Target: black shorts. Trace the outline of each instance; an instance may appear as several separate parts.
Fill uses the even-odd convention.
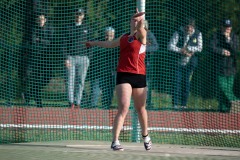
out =
[[[117,75],[116,85],[125,83],[129,83],[132,87],[133,88],[143,88],[147,86],[146,83],[146,75],[138,74],[129,73],[123,72],[118,72]]]

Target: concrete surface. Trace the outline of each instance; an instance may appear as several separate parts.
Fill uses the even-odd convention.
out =
[[[90,141],[63,141],[26,143],[22,143],[8,144],[0,145],[0,160],[66,160],[130,160],[240,160],[240,148],[230,148],[208,147],[191,146],[177,145],[171,145],[153,144],[153,149],[150,151],[145,151],[142,143],[121,143],[125,150],[123,151],[112,151],[110,148],[110,142]]]

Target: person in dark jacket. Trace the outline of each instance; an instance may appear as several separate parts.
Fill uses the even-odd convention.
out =
[[[13,86],[14,83],[13,78],[13,73],[14,61],[16,60],[14,54],[15,46],[11,45],[6,41],[6,37],[4,37],[1,28],[0,30],[0,45],[1,63],[1,73],[3,77],[2,79],[3,81],[4,86],[2,90],[3,90],[2,93],[6,93],[2,95],[4,95],[4,99],[6,100],[6,103],[5,103],[7,107],[12,107],[13,93],[14,93]]]
[[[101,101],[102,105],[101,108],[108,109],[111,107],[112,100],[114,92],[115,84],[116,71],[118,56],[117,54],[119,49],[117,48],[108,49],[102,48],[98,48],[91,61],[91,91],[91,107],[96,108],[98,104],[99,98],[101,94],[101,90],[102,92]],[[111,41],[115,39],[115,29],[110,26],[105,28],[105,36],[104,40],[107,41]]]
[[[184,25],[174,33],[169,43],[168,48],[169,51],[173,52],[174,55],[179,58],[175,75],[175,78],[173,84],[172,102],[174,110],[175,109],[179,109],[179,104],[181,109],[187,108],[187,103],[190,91],[190,87],[191,77],[195,68],[196,68],[198,59],[198,55],[202,50],[203,44],[202,33],[197,29],[196,28],[194,19],[190,17],[191,18],[187,18]],[[178,102],[181,101],[180,103]]]
[[[146,100],[147,105],[147,109],[152,109],[154,108],[154,104],[152,102],[152,98],[153,82],[153,78],[155,73],[154,72],[154,66],[153,62],[155,57],[154,56],[154,52],[155,52],[159,49],[159,45],[156,38],[154,34],[149,28],[149,24],[147,20],[144,20],[144,27],[147,32],[147,46],[146,50],[147,54],[146,55],[146,59],[147,75],[147,84],[148,88],[147,95],[147,102]]]
[[[66,29],[66,33],[64,41],[64,48],[63,50],[65,58],[65,62],[67,77],[67,89],[68,95],[69,107],[73,108],[78,107],[76,108],[80,108],[85,81],[90,61],[89,60],[87,53],[88,52],[85,46],[82,42],[84,42],[88,40],[89,36],[89,29],[85,22],[84,21],[85,14],[84,10],[81,8],[75,12],[75,22],[70,26]]]
[[[222,22],[221,29],[219,30],[214,34],[210,44],[213,52],[216,64],[216,68],[218,87],[219,88],[218,95],[219,107],[218,107],[220,112],[228,112],[230,111],[231,103],[238,99],[237,98],[234,94],[233,89],[233,88],[235,76],[237,69],[237,53],[239,46],[239,39],[237,35],[232,31],[232,23],[230,19],[224,19]]]
[[[44,16],[43,14],[38,16],[38,24],[34,29],[32,39],[32,43],[31,47],[32,53],[29,58],[28,62],[27,77],[28,84],[27,85],[27,91],[25,95],[25,100],[28,105],[29,102],[31,97],[33,97],[36,103],[37,107],[43,107],[41,95],[43,87],[50,81],[52,75],[51,70],[52,72],[52,65],[49,59],[51,57],[50,53],[52,40],[53,38],[53,31],[52,27],[48,24],[45,15]]]

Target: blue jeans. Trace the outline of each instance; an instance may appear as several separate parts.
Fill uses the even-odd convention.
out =
[[[76,103],[76,105],[80,105],[81,104],[82,94],[84,89],[84,85],[87,74],[87,72],[89,65],[89,58],[86,56],[68,56],[68,61],[69,61],[71,66],[68,68],[67,69],[67,80],[68,98],[70,103]]]
[[[110,107],[112,100],[115,87],[116,81],[115,83],[116,75],[115,73],[106,72],[110,74],[104,75],[100,75],[102,76],[91,81],[92,94],[91,97],[91,106],[93,107],[98,105],[99,97],[100,99],[101,92],[102,90],[102,108],[106,108]]]
[[[147,102],[147,107],[148,109],[153,107],[152,104],[153,106],[152,101],[152,91],[153,83],[152,85],[153,81],[153,78],[152,80],[153,74],[153,70],[152,63],[151,65],[148,61],[146,64],[147,72],[146,76],[147,80],[147,89],[148,87],[147,94],[147,100],[146,104]]]
[[[191,76],[193,72],[194,69],[195,68],[190,65],[182,66],[184,65],[178,65],[177,68],[175,75],[173,86],[172,100],[173,106],[179,106],[177,105],[185,106],[187,105],[187,101],[189,96],[190,90],[190,86]],[[179,102],[179,101],[181,101],[180,105]]]

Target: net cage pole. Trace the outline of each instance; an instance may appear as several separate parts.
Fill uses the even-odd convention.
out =
[[[140,13],[141,12],[145,12],[145,7],[146,9],[145,5],[146,7],[145,3],[146,4],[145,0],[137,0],[137,7]],[[144,14],[144,18],[145,20],[145,16]]]
[[[133,108],[132,111],[132,142],[136,142],[139,143],[141,139],[141,131],[139,122],[138,117],[138,116],[133,106],[130,108]],[[145,0],[137,0],[137,7],[139,12],[145,12]],[[145,20],[145,15],[144,18]],[[131,104],[132,106],[132,103]]]

